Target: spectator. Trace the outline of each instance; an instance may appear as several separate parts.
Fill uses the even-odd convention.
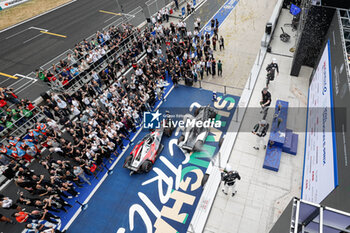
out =
[[[218,76],[222,76],[222,63],[220,59],[217,64],[218,72]]]
[[[224,51],[224,39],[221,35],[219,41],[220,52],[222,48]]]
[[[91,185],[91,183],[88,178],[87,179],[84,173],[83,169],[80,169],[82,168],[78,166],[74,166],[74,175],[78,176],[79,177],[84,181],[90,185]]]

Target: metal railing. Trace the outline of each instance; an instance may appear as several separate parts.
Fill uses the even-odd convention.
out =
[[[100,33],[104,33],[113,28],[118,28],[122,30],[122,24],[131,24],[137,26],[141,24],[146,21],[146,20],[142,7],[138,7],[133,10],[127,14],[119,18],[103,28],[101,32],[98,31],[77,44],[82,44],[85,40],[89,43],[98,43],[98,36]],[[62,70],[60,73],[56,73],[53,69],[53,65],[59,65],[60,61],[62,60],[66,61],[68,57],[67,58],[67,54],[72,54],[73,57],[75,52],[71,49],[69,49],[40,67],[40,70],[43,71],[45,70],[50,72],[55,75],[56,79],[58,79],[58,76],[64,72],[67,72]],[[57,80],[57,81],[53,83],[49,82],[47,84],[55,91],[61,91],[65,89],[62,83]],[[80,65],[83,58],[78,59],[74,57],[78,61],[76,65]],[[34,72],[34,78],[36,75]],[[110,51],[105,51],[108,52]]]
[[[39,107],[36,107],[29,111],[29,112],[33,115],[29,117],[23,116],[14,122],[13,121],[11,127],[7,127],[3,129],[4,130],[0,132],[0,134],[2,137],[6,135],[11,134],[11,136],[20,137],[27,133],[27,130],[32,128],[35,124],[37,122],[45,118],[46,117],[41,111]],[[5,144],[6,139],[2,139],[1,143]]]
[[[118,56],[122,54],[128,50],[132,48],[133,44],[138,36],[143,34],[144,30],[140,31],[142,32],[135,31],[121,42],[122,46],[118,50],[113,53],[109,55],[108,55],[110,51],[108,51],[103,59],[103,61],[99,63],[91,64],[94,66],[91,70],[91,71],[95,71],[98,73],[103,69],[110,63],[114,61],[117,57]],[[89,82],[91,79],[90,75],[87,72],[84,76],[78,75],[76,76],[68,82],[65,86],[61,85],[61,91],[65,91],[71,94],[75,92],[76,91],[85,84]],[[132,65],[127,63],[126,67],[128,68]]]
[[[222,84],[214,83],[206,81],[200,80],[198,80],[199,89],[200,88],[207,90],[214,91],[219,93],[223,93],[224,95],[228,94],[231,95],[240,96],[244,89],[245,88],[231,86]],[[216,79],[220,79],[219,77]]]

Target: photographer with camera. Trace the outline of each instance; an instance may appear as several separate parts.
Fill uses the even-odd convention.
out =
[[[276,76],[275,72],[277,71],[277,76],[279,73],[279,68],[277,63],[276,62],[276,58],[273,58],[271,63],[266,67],[267,74],[266,79],[266,87],[268,87],[269,83],[269,82],[274,80]]]
[[[229,164],[227,164],[225,168],[225,169],[222,170],[221,177],[223,184],[222,192],[226,195],[231,191],[232,198],[237,192],[235,189],[236,179],[240,180],[241,178],[238,172],[233,170]]]

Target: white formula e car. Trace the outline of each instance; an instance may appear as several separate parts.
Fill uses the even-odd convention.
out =
[[[207,122],[213,122],[217,114],[213,107],[207,106],[203,107],[203,106],[195,110],[194,118],[192,115],[188,114],[184,117],[185,126],[180,137],[179,137],[177,145],[186,152],[196,151],[200,151],[208,135],[210,129],[210,125],[204,123]]]

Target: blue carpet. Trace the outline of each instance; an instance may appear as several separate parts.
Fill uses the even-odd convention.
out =
[[[150,172],[146,174],[139,174],[129,175],[129,170],[122,167],[126,156],[130,153],[133,147],[143,136],[147,134],[149,130],[142,130],[136,139],[135,144],[131,146],[121,159],[114,169],[114,173],[106,179],[89,202],[89,208],[81,212],[68,231],[73,233],[78,232],[90,233],[103,232],[107,233],[124,232],[147,232],[147,226],[153,233],[156,229],[162,232],[186,232],[202,193],[202,188],[199,184],[210,162],[211,157],[217,152],[219,138],[210,133],[204,146],[204,151],[193,153],[189,161],[185,161],[185,156],[175,144],[179,135],[174,134],[169,138],[164,136],[162,142],[164,148],[159,158]],[[162,105],[160,111],[169,110],[171,114],[188,113],[192,103],[196,102],[203,106],[208,105],[214,106],[212,100],[212,92],[190,87],[180,86],[173,90]],[[235,103],[238,103],[239,97],[226,95],[218,101],[220,106],[216,105],[220,110],[228,112],[229,117],[217,116],[222,122],[221,131],[226,132],[235,110]],[[189,187],[184,187],[187,181]],[[223,96],[219,92],[218,97]],[[181,182],[181,187],[177,184]]]

